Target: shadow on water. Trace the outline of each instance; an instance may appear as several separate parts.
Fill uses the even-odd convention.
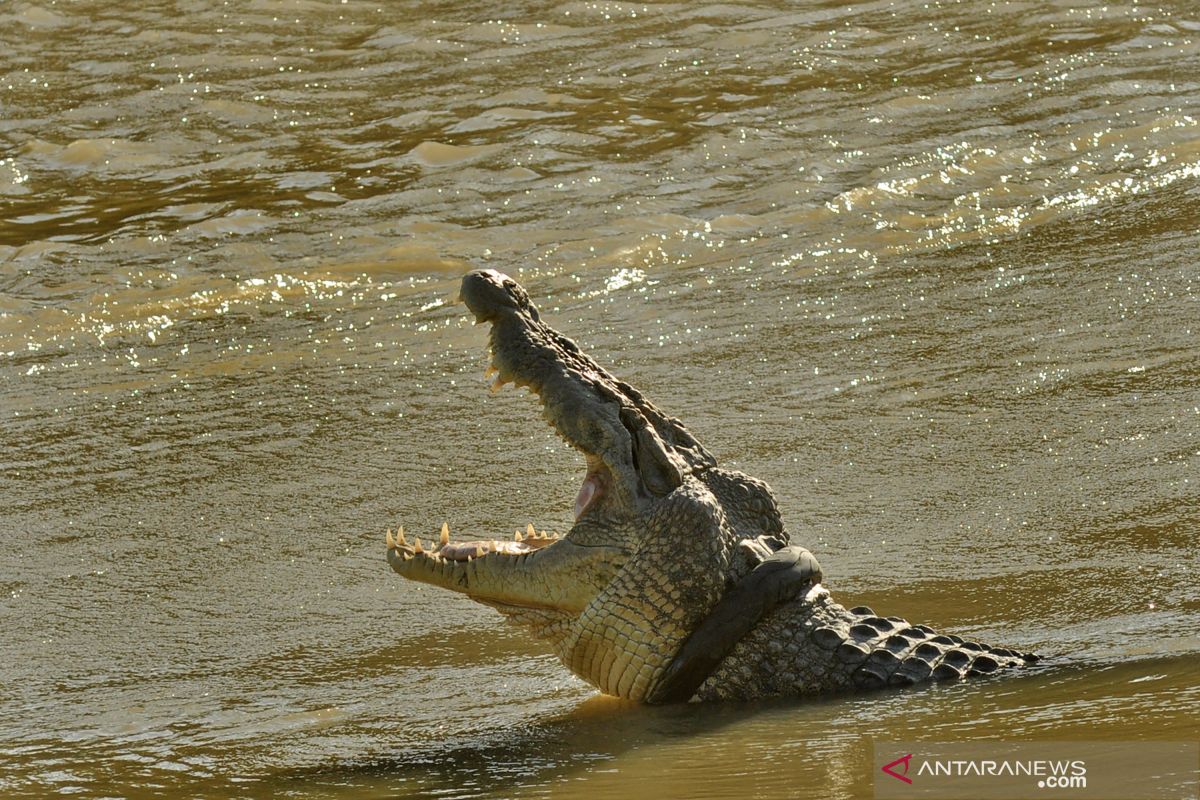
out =
[[[689,741],[709,741],[725,738],[727,729],[751,723],[756,717],[786,709],[793,711],[840,704],[840,698],[812,700],[808,702],[645,706],[598,694],[565,714],[532,721],[522,726],[473,735],[470,739],[431,745],[428,752],[407,751],[392,757],[319,768],[306,773],[294,773],[275,787],[282,795],[305,796],[322,787],[356,787],[363,796],[394,796],[466,798],[550,793],[553,787],[586,781],[589,776],[619,771],[615,763],[643,750],[652,752],[671,747],[685,747]]]
[[[787,796],[798,786],[825,786],[830,797],[870,796],[874,746],[891,741],[961,742],[994,738],[1002,730],[1005,741],[1186,739],[1196,732],[1190,708],[1196,701],[1197,656],[1193,654],[1109,663],[1092,660],[1058,660],[1011,673],[959,683],[824,698],[775,700],[750,703],[647,707],[597,695],[567,713],[367,761],[350,761],[263,779],[276,796],[306,796],[336,791],[339,796],[469,798],[531,796],[631,797],[649,781],[671,796]],[[1153,736],[1138,722],[1149,713],[1157,719]],[[1129,693],[1129,683],[1145,689]]]

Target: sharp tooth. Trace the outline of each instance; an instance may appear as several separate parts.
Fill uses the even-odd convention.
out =
[[[414,547],[414,553],[423,553],[424,551],[421,542],[419,538],[415,538]]]
[[[531,522],[528,526],[526,532],[529,537],[536,537],[536,532]]]
[[[488,552],[486,548],[482,545],[477,545],[476,547],[475,556],[476,558],[480,557],[484,555]]]
[[[404,535],[403,527],[401,525],[397,530],[397,534],[396,538],[397,546],[407,546],[407,542]]]
[[[388,550],[395,549],[396,545],[395,541],[392,535],[391,529],[390,528],[386,530],[385,538]]]
[[[404,561],[411,561],[414,557],[412,554],[406,551],[402,551],[402,556]]]
[[[448,544],[450,540],[448,522],[444,522],[440,534],[440,543],[444,545]]]
[[[523,536],[519,530],[514,532],[514,541],[519,542],[523,541]]]

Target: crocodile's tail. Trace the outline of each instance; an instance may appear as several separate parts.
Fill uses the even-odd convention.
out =
[[[881,617],[865,606],[849,609],[848,631],[842,625],[816,627],[810,636],[818,646],[832,653],[834,661],[844,668],[843,677],[847,685],[865,689],[889,686],[906,686],[928,681],[949,680],[991,673],[1006,668],[1027,666],[1039,660],[1039,656],[965,640],[959,636],[940,634],[925,625],[912,625],[898,617]]]

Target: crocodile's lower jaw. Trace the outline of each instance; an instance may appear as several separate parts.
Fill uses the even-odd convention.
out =
[[[511,540],[500,540],[496,539],[453,542],[450,537],[449,524],[444,522],[436,546],[430,538],[430,546],[427,550],[418,536],[410,545],[406,537],[402,526],[398,528],[395,538],[390,529],[385,532],[385,539],[389,552],[396,551],[403,560],[407,561],[420,558],[427,559],[430,567],[436,567],[442,562],[468,562],[492,553],[507,556],[523,556],[552,544],[561,538],[557,533],[537,532],[531,522],[525,532],[517,530]]]

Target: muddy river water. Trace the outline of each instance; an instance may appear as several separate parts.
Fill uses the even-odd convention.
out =
[[[874,741],[1197,740],[1200,723],[1200,9],[1194,2],[962,1],[674,3],[74,2],[0,3],[0,611],[0,797],[171,797],[869,797]],[[485,335],[454,301],[462,272],[485,265],[513,274],[528,288],[549,321],[687,425],[721,461],[769,482],[794,540],[818,554],[835,598],[1047,656],[1047,666],[1017,677],[813,702],[645,709],[597,695],[526,635],[463,597],[401,581],[384,562],[384,528],[478,536],[528,524],[565,532],[584,463],[547,428],[525,392],[487,393]]]

